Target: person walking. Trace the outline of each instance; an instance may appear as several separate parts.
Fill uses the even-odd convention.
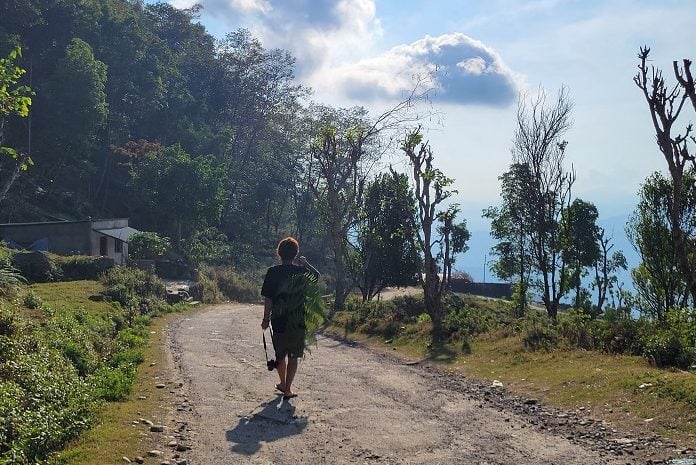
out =
[[[272,339],[275,352],[276,367],[280,380],[276,387],[286,400],[298,396],[292,390],[292,385],[298,366],[298,359],[304,356],[306,329],[304,311],[306,286],[300,285],[302,279],[318,279],[320,272],[307,261],[304,256],[299,256],[299,244],[293,237],[286,237],[279,242],[276,251],[281,263],[272,267],[267,270],[260,294],[264,297],[264,313],[261,325],[263,331],[272,326]]]

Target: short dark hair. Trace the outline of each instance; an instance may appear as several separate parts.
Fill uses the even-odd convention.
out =
[[[299,251],[299,245],[296,239],[292,237],[286,237],[280,241],[277,247],[277,253],[281,260],[293,260],[297,255]]]

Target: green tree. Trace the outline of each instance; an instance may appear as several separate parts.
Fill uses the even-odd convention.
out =
[[[439,212],[437,216],[438,222],[437,231],[439,235],[439,243],[440,249],[436,259],[442,264],[443,272],[443,280],[448,286],[451,281],[453,266],[456,260],[456,256],[466,252],[469,248],[467,244],[471,236],[466,224],[465,220],[459,223],[455,223],[457,217],[461,210],[459,204],[452,204],[444,211]]]
[[[33,93],[29,87],[17,84],[25,71],[14,63],[21,55],[21,48],[17,47],[9,53],[8,58],[0,58],[0,162],[6,164],[8,155],[14,161],[9,163],[10,171],[0,182],[0,203],[4,199],[7,193],[18,177],[22,170],[26,170],[29,165],[33,163],[28,153],[22,153],[11,147],[5,145],[7,121],[12,117],[28,117]]]
[[[560,236],[562,259],[567,265],[568,285],[575,290],[575,308],[582,308],[582,279],[588,274],[587,268],[595,264],[600,258],[600,252],[597,240],[599,230],[597,225],[598,211],[594,204],[576,198],[568,207],[564,208],[561,214]]]
[[[172,237],[174,246],[179,250],[183,239],[190,236],[193,232],[219,223],[224,201],[224,170],[216,166],[211,156],[201,156],[194,159],[179,146],[171,146],[157,153],[150,153],[141,164],[133,168],[131,184],[131,197],[136,203],[136,218],[151,229]]]
[[[618,250],[612,252],[614,245],[611,237],[607,237],[604,228],[598,228],[598,232],[596,240],[599,252],[599,258],[593,263],[594,273],[594,277],[591,286],[597,293],[597,304],[593,311],[593,317],[601,314],[608,295],[611,295],[616,287],[619,300],[619,308],[625,298],[625,291],[623,291],[615,273],[620,269],[627,270],[628,265],[625,257],[622,251]]]
[[[390,173],[382,173],[367,186],[364,203],[357,226],[358,232],[351,267],[354,271],[357,287],[361,290],[363,301],[370,300],[385,287],[413,284],[420,269],[420,259],[415,243],[416,232],[414,228],[415,200],[406,175],[390,170]]]
[[[455,226],[454,219],[459,211],[458,206],[454,204],[444,211],[438,211],[439,206],[457,192],[449,187],[455,182],[432,164],[434,157],[428,142],[424,142],[420,127],[407,135],[400,146],[411,164],[417,208],[418,245],[423,256],[423,275],[419,276],[423,287],[425,308],[431,318],[433,326],[433,339],[438,340],[442,337],[443,323],[445,312],[443,298],[449,290],[449,282],[454,256],[458,251],[464,252],[469,235],[464,222]],[[441,265],[444,273],[441,278],[438,272]]]
[[[666,313],[675,308],[687,306],[688,302],[689,290],[687,278],[676,265],[678,253],[671,234],[672,218],[671,208],[674,192],[671,181],[656,171],[644,183],[639,194],[640,200],[626,227],[626,233],[642,260],[641,265],[632,271],[633,281],[638,293],[637,302],[641,311],[659,320],[664,320]],[[691,267],[696,267],[696,185],[696,174],[693,169],[684,173],[681,191],[683,198],[679,215],[679,229],[689,238],[687,252]]]
[[[45,163],[42,163],[42,173],[44,177],[58,181],[57,189],[62,189],[70,185],[73,192],[84,189],[83,193],[88,196],[91,176],[98,161],[92,158],[99,142],[97,133],[104,127],[108,112],[106,101],[105,87],[107,78],[107,65],[96,59],[90,45],[78,38],[73,38],[65,49],[65,54],[58,62],[53,74],[46,83],[39,103],[42,109],[41,117],[37,119],[37,130],[43,134],[36,147]]]
[[[689,192],[684,190],[689,187],[683,181],[689,164],[696,169],[696,155],[692,144],[694,140],[692,123],[688,123],[682,133],[674,127],[686,106],[686,102],[690,99],[696,111],[696,95],[693,78],[690,71],[691,61],[684,60],[683,75],[676,62],[673,63],[674,71],[678,84],[674,87],[666,83],[661,70],[652,66],[649,74],[647,64],[650,51],[649,47],[641,47],[638,57],[640,61],[634,82],[641,91],[649,109],[656,136],[656,142],[666,162],[671,179],[671,199],[668,205],[669,219],[669,231],[675,254],[674,259],[687,284],[692,300],[696,303],[696,270],[691,255],[693,236],[682,228],[684,208],[690,208],[694,201],[689,205]]]
[[[517,124],[512,151],[514,163],[526,165],[531,175],[530,183],[524,187],[525,212],[531,212],[529,236],[533,273],[538,277],[533,283],[540,293],[548,314],[552,319],[556,318],[559,301],[568,291],[568,275],[560,243],[561,231],[560,222],[562,210],[570,204],[572,186],[575,180],[575,173],[566,171],[563,165],[567,143],[562,137],[571,126],[571,113],[573,105],[568,96],[566,88],[562,88],[554,101],[548,102],[546,93],[541,89],[537,97],[524,97],[520,99],[517,112]]]
[[[532,184],[532,174],[527,164],[512,164],[507,172],[500,176],[502,203],[500,207],[489,207],[483,211],[483,216],[491,220],[491,236],[499,242],[492,247],[492,255],[497,258],[492,262],[492,272],[501,279],[508,281],[515,280],[517,291],[516,305],[518,317],[524,315],[527,305],[532,255],[530,236],[532,229],[533,210],[526,197],[527,188]]]

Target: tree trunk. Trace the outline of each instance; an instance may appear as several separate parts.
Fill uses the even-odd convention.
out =
[[[4,200],[9,190],[14,183],[20,175],[22,170],[22,166],[27,162],[28,156],[27,154],[21,154],[21,156],[16,160],[16,164],[8,177],[4,180],[0,189],[0,203]]]

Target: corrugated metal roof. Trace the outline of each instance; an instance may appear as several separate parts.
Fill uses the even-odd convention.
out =
[[[103,229],[93,229],[98,233],[121,240],[127,243],[131,236],[135,234],[141,232],[131,227],[121,227],[123,228]]]

